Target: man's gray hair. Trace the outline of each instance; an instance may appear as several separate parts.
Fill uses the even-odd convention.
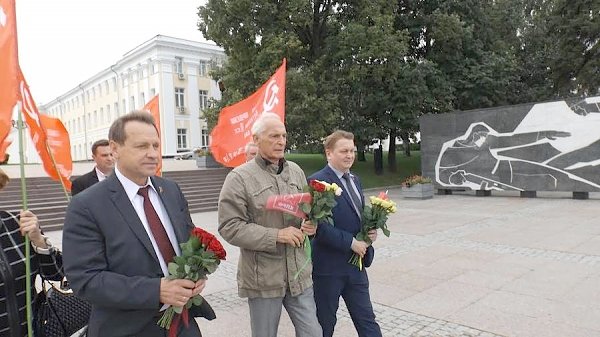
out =
[[[251,128],[251,132],[253,136],[257,135],[263,132],[264,131],[266,122],[270,120],[276,120],[281,122],[281,120],[280,116],[275,113],[271,112],[265,112],[260,115]]]

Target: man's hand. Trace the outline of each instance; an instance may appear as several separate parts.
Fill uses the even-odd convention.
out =
[[[304,239],[303,232],[299,229],[290,225],[289,227],[283,229],[279,229],[277,235],[277,243],[284,243],[289,244],[295,247],[300,247]]]
[[[33,212],[26,210],[28,211],[21,211],[19,224],[21,233],[23,236],[28,235],[32,243],[36,246],[40,248],[47,248],[47,246],[43,236],[42,235],[40,230],[37,216],[32,213]]]
[[[160,284],[160,302],[164,304],[180,307],[184,306],[191,297],[195,294],[194,291],[198,291],[198,294],[204,287],[204,282],[200,287],[200,284],[197,288],[197,284],[190,280],[180,279],[171,280],[163,277]]]
[[[376,241],[378,233],[377,229],[376,229],[369,230],[368,235],[368,236],[372,243]]]
[[[354,238],[353,237],[351,248],[354,252],[362,258],[366,253],[367,247],[368,249],[368,245],[367,243],[363,241],[359,241]]]
[[[310,220],[304,220],[302,224],[300,229],[301,229],[303,233],[310,236],[315,235],[317,228],[317,226],[313,224]]]
[[[207,279],[199,279],[195,284],[195,286],[193,290],[192,291],[192,297],[197,295],[201,293],[203,290],[205,288]]]

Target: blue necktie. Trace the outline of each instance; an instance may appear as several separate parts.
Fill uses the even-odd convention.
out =
[[[343,177],[346,182],[348,192],[359,215],[362,213],[362,203],[360,199],[354,190],[351,179],[349,173],[344,173],[342,177]]]

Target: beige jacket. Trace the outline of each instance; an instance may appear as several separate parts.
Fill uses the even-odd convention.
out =
[[[266,165],[262,157],[258,156],[252,161],[244,164],[231,171],[226,178],[220,194],[218,210],[219,232],[226,241],[241,248],[237,276],[239,296],[252,298],[259,297],[266,298],[283,297],[288,289],[294,297],[312,286],[312,265],[310,261],[295,281],[293,277],[304,264],[307,258],[303,248],[295,248],[290,245],[275,242],[278,230],[293,225],[299,227],[301,220],[277,211],[269,211],[265,209],[267,198],[273,195],[299,193],[306,184],[306,179],[302,170],[296,163],[284,161],[282,173],[277,174],[278,167],[274,165]]]

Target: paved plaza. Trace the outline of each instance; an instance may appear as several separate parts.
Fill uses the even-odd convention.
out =
[[[429,200],[402,200],[399,189],[392,189],[389,194],[398,204],[398,212],[390,217],[391,237],[379,236],[374,264],[368,270],[374,308],[385,337],[415,336],[480,337],[505,336],[552,337],[600,336],[600,195],[592,192],[590,200],[571,200],[568,194],[539,193],[537,199],[524,199],[515,194],[487,197],[476,197],[468,193],[461,195],[437,196]],[[213,321],[199,320],[204,337],[249,336],[249,316],[246,301],[238,297],[235,273],[239,253],[238,248],[226,245],[228,258],[210,278],[204,294],[216,311],[218,318]],[[357,336],[342,301],[335,337]],[[192,215],[196,224],[217,234],[217,213],[211,212]],[[284,310],[278,336],[294,337],[293,327]],[[60,245],[60,232],[51,232],[50,236]]]

